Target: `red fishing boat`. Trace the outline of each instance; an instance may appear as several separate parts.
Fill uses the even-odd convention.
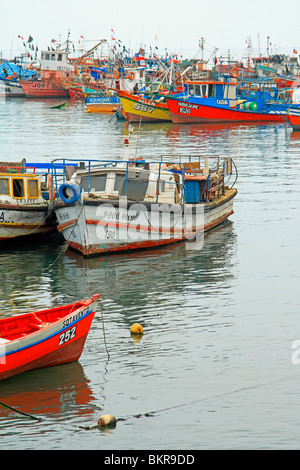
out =
[[[290,123],[295,131],[300,131],[300,105],[297,106],[295,105],[288,109],[286,117],[287,119]]]
[[[202,81],[186,80],[186,91],[181,94],[173,96],[166,96],[172,122],[177,124],[182,123],[202,123],[233,122],[284,122],[284,118],[287,108],[290,104],[291,96],[290,90],[280,90],[273,84],[267,85],[258,81],[250,87],[237,80],[238,70],[233,67],[230,77],[223,77],[217,80]]]
[[[78,360],[82,352],[95,312],[100,295],[96,294],[92,298],[75,302],[71,304],[52,308],[32,313],[22,314],[0,320],[0,380],[31,370],[69,363]]]
[[[74,78],[75,72],[74,66],[69,63],[67,58],[68,52],[57,50],[55,51],[41,51],[41,78],[36,80],[20,80],[20,84],[26,97],[31,98],[65,98],[70,97],[69,91],[67,87],[67,83]]]

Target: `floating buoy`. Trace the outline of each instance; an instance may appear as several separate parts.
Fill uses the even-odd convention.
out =
[[[143,334],[143,328],[140,324],[136,323],[135,323],[130,327],[130,331],[135,334]]]
[[[116,419],[113,415],[107,414],[109,415],[104,415],[100,416],[97,422],[98,426],[112,426],[110,427],[116,426]]]

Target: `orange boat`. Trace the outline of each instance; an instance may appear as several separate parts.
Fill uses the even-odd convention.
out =
[[[90,299],[75,302],[68,305],[48,309],[32,313],[23,314],[0,320],[0,380],[31,370],[69,363],[78,360],[82,352],[95,312],[100,295],[96,294]]]

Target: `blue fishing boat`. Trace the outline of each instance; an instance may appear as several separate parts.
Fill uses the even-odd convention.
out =
[[[3,90],[3,94],[7,97],[25,97],[24,92],[20,84],[19,79],[27,79],[36,78],[36,74],[35,70],[31,70],[23,68],[22,66],[12,62],[4,61],[0,66],[0,83]]]

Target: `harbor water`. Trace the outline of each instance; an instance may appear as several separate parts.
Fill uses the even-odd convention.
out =
[[[161,450],[240,449],[300,449],[299,388],[300,382],[300,303],[299,299],[300,269],[299,219],[300,211],[300,133],[293,132],[285,122],[276,124],[176,125],[171,123],[135,125],[128,151],[131,157],[156,158],[163,154],[175,160],[179,155],[215,154],[233,157],[238,169],[237,194],[234,203],[234,213],[229,220],[206,234],[202,249],[190,251],[184,243],[159,249],[98,257],[87,259],[69,250],[63,240],[58,237],[2,247],[0,253],[0,314],[1,318],[72,302],[100,293],[101,305],[97,311],[81,357],[77,363],[25,373],[0,383],[0,401],[17,410],[40,419],[36,420],[5,407],[0,406],[0,448],[10,450],[33,449]],[[94,159],[115,159],[123,157],[128,123],[109,116],[84,113],[81,104],[68,103],[63,109],[51,109],[59,102],[54,100],[11,99],[0,103],[0,139],[1,161],[49,162],[55,158]],[[112,414],[119,420],[115,429],[92,429],[101,414]],[[136,321],[144,327],[144,335],[140,338],[131,337],[130,326]]]

